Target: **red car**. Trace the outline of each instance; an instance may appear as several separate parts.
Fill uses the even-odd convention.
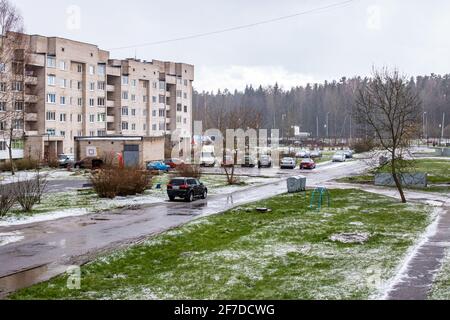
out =
[[[183,164],[185,163],[183,161],[179,159],[174,158],[172,159],[168,159],[163,162],[170,167],[172,169],[174,169]]]
[[[303,159],[300,165],[300,169],[315,169],[316,167],[316,166],[315,162],[311,159]]]

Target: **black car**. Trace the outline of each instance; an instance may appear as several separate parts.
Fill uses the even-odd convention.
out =
[[[187,202],[192,202],[195,198],[206,199],[208,192],[207,188],[198,180],[194,178],[179,178],[172,178],[167,186],[167,191],[170,201],[174,201],[176,197],[184,199]]]

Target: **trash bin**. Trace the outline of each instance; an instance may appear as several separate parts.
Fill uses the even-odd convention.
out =
[[[301,192],[306,190],[306,177],[302,176],[296,176],[288,178],[287,183],[288,192],[291,193],[296,193]]]

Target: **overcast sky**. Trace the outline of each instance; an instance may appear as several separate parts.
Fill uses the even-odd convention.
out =
[[[267,85],[277,82],[286,88],[311,82],[339,79],[343,76],[368,75],[373,65],[397,67],[407,75],[442,74],[450,72],[450,0],[357,0],[347,5],[245,29],[182,41],[123,50],[111,50],[111,56],[117,58],[136,57],[149,60],[156,59],[190,63],[196,66],[196,77],[195,86],[197,90],[242,89],[246,84]],[[160,1],[130,0],[125,1],[113,0],[11,0],[22,11],[27,33],[63,37],[96,44],[103,49],[123,47],[181,37],[259,22],[341,2],[342,0],[183,0]]]

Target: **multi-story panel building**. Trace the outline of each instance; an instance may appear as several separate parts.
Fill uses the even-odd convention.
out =
[[[23,133],[25,144],[24,153],[43,158],[64,153],[69,154],[74,153],[74,137],[119,135],[151,137],[169,135],[177,131],[182,138],[190,139],[192,132],[192,83],[194,79],[194,67],[188,64],[157,61],[146,62],[135,59],[120,60],[110,59],[110,53],[100,49],[95,45],[55,37],[27,36],[24,89],[24,118]]]

